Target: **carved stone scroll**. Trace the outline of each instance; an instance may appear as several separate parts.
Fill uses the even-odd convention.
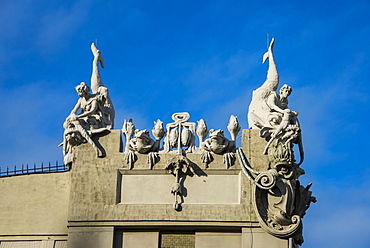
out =
[[[316,198],[312,197],[312,193],[309,189],[311,185],[304,187],[300,185],[298,177],[305,172],[296,164],[290,161],[290,153],[282,150],[274,158],[271,162],[272,167],[270,170],[263,172],[254,171],[249,165],[241,148],[237,148],[237,152],[243,171],[254,184],[253,189],[253,206],[262,228],[271,235],[281,238],[292,238],[292,242],[297,245],[301,245],[303,241],[302,234],[302,219],[311,202],[316,202]]]

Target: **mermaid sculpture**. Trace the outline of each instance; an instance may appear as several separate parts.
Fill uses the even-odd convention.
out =
[[[291,142],[298,144],[300,152],[300,159],[299,166],[303,161],[304,156],[301,138],[300,126],[297,116],[299,112],[291,111],[288,107],[288,96],[292,93],[292,88],[285,84],[280,90],[280,95],[276,91],[279,85],[279,76],[273,54],[274,39],[273,38],[268,49],[268,50],[263,57],[263,64],[268,58],[269,62],[269,67],[266,81],[257,89],[253,93],[252,100],[249,106],[248,119],[249,127],[252,129],[260,129],[260,136],[265,138],[268,142],[262,154],[268,154],[268,150],[274,140],[277,143],[281,142],[286,145],[291,144]]]
[[[269,67],[266,81],[257,89],[253,93],[252,100],[249,107],[248,117],[249,127],[252,129],[259,129],[260,137],[264,138],[267,142],[263,152],[264,155],[268,155],[268,170],[263,172],[258,172],[253,171],[257,176],[255,178],[247,177],[254,182],[253,197],[253,206],[262,228],[269,233],[280,238],[289,238],[291,243],[290,247],[297,247],[303,242],[302,233],[302,224],[301,219],[304,215],[311,202],[316,202],[316,198],[311,196],[310,185],[306,187],[301,186],[298,178],[305,173],[303,169],[299,167],[302,163],[304,158],[300,125],[297,117],[299,112],[289,110],[288,105],[288,96],[292,93],[292,88],[286,84],[281,87],[279,94],[276,91],[279,85],[279,77],[273,54],[274,39],[273,38],[268,49],[263,58],[263,64],[268,58],[269,62]],[[242,167],[251,172],[251,169],[246,162],[240,149],[237,149],[238,154]],[[298,144],[300,156],[300,162],[296,162],[293,149],[294,144]]]
[[[98,157],[103,154],[91,138],[92,134],[101,133],[114,127],[114,118],[115,112],[110,98],[108,94],[108,89],[104,86],[100,76],[99,67],[99,61],[103,69],[104,67],[104,61],[99,50],[92,43],[91,48],[94,58],[92,65],[92,70],[91,83],[92,93],[89,93],[90,87],[85,82],[81,82],[76,88],[77,93],[80,98],[62,126],[65,128],[64,135],[64,141],[59,145],[63,145],[64,163],[68,165],[73,162],[73,148],[79,144],[87,142],[92,145]]]

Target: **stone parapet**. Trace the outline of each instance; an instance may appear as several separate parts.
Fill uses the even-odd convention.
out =
[[[159,154],[160,160],[153,168],[149,170],[146,155],[137,154],[138,158],[132,169],[129,169],[124,159],[124,155],[120,150],[121,138],[119,130],[112,130],[108,135],[100,136],[98,142],[105,149],[106,157],[102,158],[95,157],[93,148],[87,144],[79,146],[76,153],[77,158],[73,165],[71,173],[71,192],[69,214],[69,221],[128,221],[138,220],[153,221],[221,221],[229,222],[236,221],[244,222],[257,221],[251,208],[251,183],[242,173],[240,165],[237,160],[234,165],[227,169],[224,164],[222,156],[215,153],[213,162],[208,165],[201,162],[201,154],[190,153],[185,155],[194,165],[194,173],[185,176],[181,183],[183,188],[182,207],[181,212],[173,209],[173,196],[170,192],[175,177],[165,169],[171,159],[176,153]]]

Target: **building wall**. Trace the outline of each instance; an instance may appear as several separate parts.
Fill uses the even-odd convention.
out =
[[[227,169],[223,162],[223,155],[214,155],[214,161],[207,167],[201,161],[201,154],[186,154],[187,158],[194,163],[196,167],[194,175],[188,176],[182,181],[184,192],[182,211],[175,211],[173,207],[174,197],[169,191],[176,178],[165,170],[169,160],[177,154],[160,154],[160,160],[152,169],[148,169],[147,156],[139,154],[133,169],[128,169],[123,153],[119,152],[121,139],[119,130],[113,130],[110,134],[99,138],[99,142],[106,152],[106,158],[97,158],[93,149],[89,144],[84,144],[78,148],[76,159],[71,174],[71,192],[69,206],[69,221],[73,223],[90,221],[133,221],[137,220],[156,221],[171,221],[175,220],[188,221],[241,221],[248,222],[257,220],[250,205],[251,199],[251,183],[242,173],[241,168],[237,160],[231,168]]]
[[[174,197],[170,191],[176,177],[164,170],[176,153],[160,154],[160,161],[150,170],[147,160],[147,155],[137,154],[137,160],[131,170],[125,161],[125,155],[121,150],[122,146],[121,135],[118,130],[114,130],[109,134],[98,137],[97,141],[105,150],[105,158],[98,158],[90,145],[86,144],[78,147],[76,159],[71,175],[71,192],[69,206],[69,248],[77,248],[81,246],[81,241],[86,240],[92,248],[99,248],[99,240],[105,240],[115,248],[132,247],[167,247],[169,238],[187,245],[193,238],[193,247],[263,247],[263,240],[267,240],[274,247],[287,247],[288,242],[271,236],[261,230],[251,204],[252,200],[252,186],[250,180],[243,174],[238,159],[232,167],[227,168],[223,162],[223,156],[213,154],[214,161],[208,165],[201,162],[201,154],[186,154],[187,158],[195,165],[195,173],[187,176],[181,181],[183,192],[181,212],[173,209]],[[243,130],[243,148],[248,160],[258,170],[266,170],[268,165],[266,159],[260,159],[259,152],[264,150],[265,141],[258,137],[259,133],[254,130]],[[186,233],[180,239],[177,233]],[[188,233],[193,233],[191,239]],[[96,238],[96,242],[91,241]]]
[[[38,174],[17,176],[0,178],[0,201],[1,205],[0,218],[0,247],[14,247],[9,244],[7,246],[6,242],[17,241],[18,247],[22,247],[20,241],[41,242],[45,240],[43,248],[49,247],[46,241],[55,240],[59,241],[55,243],[62,243],[66,241],[68,232],[67,223],[68,205],[70,189],[69,171],[60,173]]]
[[[160,154],[160,161],[150,170],[146,155],[137,154],[137,160],[131,170],[126,163],[122,147],[121,134],[119,130],[113,130],[108,134],[93,137],[98,145],[104,149],[105,157],[97,157],[90,144],[84,144],[76,147],[76,158],[71,172],[20,176],[0,179],[0,199],[2,206],[0,213],[0,248],[24,248],[28,247],[65,248],[68,234],[68,248],[78,248],[85,247],[94,248],[111,247],[115,248],[132,247],[170,247],[170,243],[181,243],[190,247],[202,248],[207,247],[243,247],[254,248],[267,247],[288,248],[288,241],[276,238],[262,231],[252,207],[252,184],[243,173],[237,159],[231,168],[226,168],[221,155],[213,155],[214,161],[207,165],[201,162],[201,154],[187,154],[186,157],[194,164],[195,171],[181,180],[183,195],[181,199],[181,211],[173,210],[174,197],[171,193],[171,187],[176,178],[165,169],[169,162],[176,154]],[[259,157],[259,151],[263,150],[265,143],[254,130],[243,130],[243,149],[249,162],[257,170],[267,170],[268,163]]]

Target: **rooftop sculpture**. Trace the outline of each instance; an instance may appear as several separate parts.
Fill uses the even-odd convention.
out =
[[[279,95],[277,91],[279,84],[279,76],[273,53],[274,40],[273,38],[268,49],[263,58],[263,63],[268,60],[269,64],[267,78],[263,84],[253,92],[252,100],[249,106],[248,117],[249,128],[258,130],[261,141],[266,143],[264,149],[260,151],[260,156],[268,158],[267,171],[257,171],[251,167],[241,148],[236,148],[236,140],[241,128],[236,116],[231,115],[227,128],[232,140],[226,138],[223,130],[208,129],[205,121],[201,119],[196,123],[190,121],[190,114],[186,112],[172,114],[173,122],[164,126],[162,120],[155,121],[152,131],[153,139],[147,129],[137,130],[131,119],[125,120],[122,129],[126,142],[123,154],[125,163],[123,167],[128,170],[133,170],[139,156],[147,156],[148,170],[152,170],[160,160],[162,154],[170,155],[171,159],[167,163],[165,169],[175,176],[175,181],[170,189],[175,198],[174,209],[180,212],[181,208],[182,187],[180,182],[187,174],[196,172],[194,164],[187,158],[187,154],[199,154],[201,162],[205,164],[206,169],[211,167],[215,156],[222,156],[226,171],[233,166],[237,156],[243,172],[253,184],[253,206],[261,226],[265,231],[277,237],[291,240],[291,248],[297,247],[303,242],[302,231],[302,219],[311,202],[317,201],[309,190],[311,184],[306,187],[301,186],[298,178],[305,173],[300,167],[304,159],[301,128],[298,119],[298,112],[290,110],[288,106],[288,98],[292,91],[291,87],[285,84],[280,89]],[[71,164],[74,159],[73,151],[76,146],[82,143],[89,143],[94,149],[98,157],[104,155],[92,138],[93,134],[101,133],[113,128],[114,122],[114,109],[107,90],[100,77],[99,64],[104,67],[103,59],[99,50],[92,44],[91,49],[94,56],[91,83],[92,94],[88,85],[83,82],[75,88],[80,98],[64,123],[64,132],[63,149],[65,164]],[[294,145],[298,146],[300,158],[297,163],[293,150]],[[196,144],[196,134],[199,139],[198,148]]]
[[[113,128],[114,124],[114,117],[115,113],[112,102],[108,93],[108,89],[104,85],[101,79],[99,69],[99,62],[103,69],[104,67],[104,61],[100,51],[99,51],[93,43],[91,46],[91,50],[94,56],[92,67],[91,85],[92,93],[90,93],[90,87],[85,82],[81,82],[76,88],[77,94],[80,97],[70,114],[66,119],[63,125],[65,129],[64,133],[63,142],[59,145],[63,147],[64,161],[65,165],[71,165],[74,159],[73,150],[75,146],[87,142],[93,146],[97,156],[103,155],[103,153],[94,142],[91,137],[94,134],[103,132]]]
[[[279,83],[279,77],[277,67],[274,59],[273,52],[274,40],[273,38],[268,49],[268,50],[263,57],[263,64],[268,58],[269,62],[269,67],[266,81],[257,89],[253,93],[252,100],[249,106],[248,117],[249,128],[261,130],[261,137],[265,138],[268,142],[264,151],[263,154],[267,154],[269,148],[273,141],[287,145],[293,143],[298,144],[301,158],[299,165],[303,163],[304,155],[300,127],[298,119],[298,112],[288,109],[288,96],[292,93],[292,88],[286,84],[281,87],[280,94],[276,93]]]
[[[228,129],[232,137],[231,141],[225,138],[223,129],[216,130],[212,129],[209,132],[209,138],[205,139],[208,134],[208,129],[204,119],[198,120],[198,126],[193,122],[189,122],[190,114],[186,112],[182,113],[175,113],[172,115],[173,123],[168,123],[165,130],[162,121],[157,120],[152,130],[155,141],[151,138],[148,130],[142,130],[136,129],[130,118],[129,122],[125,120],[122,128],[122,132],[126,139],[125,160],[128,165],[128,169],[132,170],[137,159],[137,154],[147,154],[148,169],[152,169],[159,160],[161,154],[173,154],[173,156],[168,162],[166,169],[175,176],[176,180],[171,189],[171,193],[175,195],[174,210],[181,210],[180,201],[182,194],[182,189],[179,181],[188,174],[194,174],[193,164],[185,155],[191,153],[200,154],[202,162],[206,164],[206,168],[213,160],[213,154],[222,155],[224,159],[224,163],[227,169],[235,163],[235,152],[236,148],[235,141],[236,137],[240,130],[240,126],[237,117],[232,115],[228,125]],[[199,138],[199,148],[195,144],[195,132]],[[165,136],[162,147],[160,141]]]
[[[276,93],[279,83],[279,77],[273,54],[274,39],[273,38],[267,51],[263,57],[263,64],[268,58],[269,62],[269,67],[266,80],[263,85],[254,91],[252,100],[249,106],[248,119],[250,129],[260,129],[260,137],[266,139],[267,143],[263,152],[261,152],[261,156],[268,156],[269,160],[269,170],[262,172],[254,171],[249,165],[241,149],[238,149],[238,155],[245,173],[254,184],[253,202],[254,208],[261,225],[264,230],[273,235],[282,238],[290,238],[291,242],[291,247],[297,247],[303,243],[301,217],[302,219],[311,202],[317,202],[309,189],[311,185],[305,187],[301,186],[298,178],[305,173],[299,166],[303,163],[304,156],[301,131],[298,119],[298,112],[292,111],[288,108],[288,97],[292,91],[292,88],[286,84],[281,87],[280,94]],[[300,161],[296,163],[293,148],[294,144],[297,144],[300,152]]]

